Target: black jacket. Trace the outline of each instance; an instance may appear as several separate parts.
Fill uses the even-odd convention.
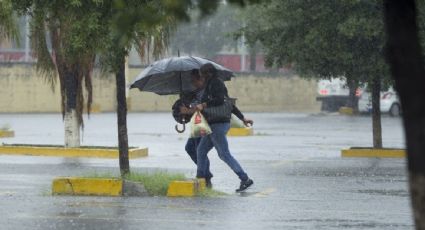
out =
[[[201,101],[202,103],[206,103],[207,107],[219,106],[223,104],[224,102],[225,97],[229,97],[227,89],[223,81],[218,78],[214,77],[208,80],[205,87],[205,91],[202,97]],[[236,106],[234,104],[232,111],[232,113],[236,115],[239,119],[243,120],[244,116]],[[224,120],[222,121],[213,122],[213,123],[230,122],[230,120]]]

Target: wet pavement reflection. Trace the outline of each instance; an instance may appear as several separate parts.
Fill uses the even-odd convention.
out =
[[[87,158],[71,158],[0,155],[0,223],[1,229],[383,229],[413,229],[404,159],[340,158],[340,150],[353,146],[370,146],[372,142],[371,118],[367,116],[350,117],[327,114],[250,113],[246,115],[255,120],[254,137],[229,137],[230,151],[254,180],[254,187],[241,195],[234,192],[240,181],[218,157],[215,151],[210,152],[214,188],[228,194],[220,197],[171,198],[163,197],[90,197],[50,196],[50,187],[53,178],[59,176],[76,176],[96,172],[119,173],[118,160]],[[189,177],[194,177],[196,168],[184,151],[184,145],[189,133],[177,134],[174,130],[174,123],[170,113],[135,113],[128,116],[130,146],[149,146],[149,157],[131,160],[130,165],[133,171],[146,172],[161,170],[184,173]],[[16,134],[15,138],[0,140],[5,143],[63,144],[63,126],[60,114],[2,115],[0,121],[9,124]],[[115,114],[93,114],[86,122],[82,145],[96,145],[117,146]],[[400,118],[383,117],[383,142],[385,147],[403,147],[404,143]]]

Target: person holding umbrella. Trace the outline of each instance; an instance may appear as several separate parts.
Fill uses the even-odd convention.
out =
[[[217,151],[220,158],[222,160],[230,167],[239,178],[241,180],[240,185],[236,192],[241,192],[247,189],[253,184],[253,180],[249,178],[246,172],[242,168],[236,159],[231,154],[229,149],[226,135],[230,127],[230,119],[224,119],[219,121],[209,122],[212,132],[212,133],[201,138],[200,142],[197,148],[197,178],[207,178],[207,174],[208,170],[207,165],[207,153],[214,147]],[[201,103],[196,106],[197,110],[201,111],[209,107],[221,106],[225,103],[225,99],[228,95],[227,89],[224,83],[217,76],[217,70],[212,64],[208,63],[201,66],[200,71],[200,81],[205,81],[205,85],[203,94],[201,98]]]
[[[130,88],[137,88],[141,91],[153,92],[159,95],[181,94],[185,92],[193,91],[193,84],[191,84],[191,71],[194,69],[200,69],[201,76],[206,82],[206,87],[201,99],[201,103],[196,106],[201,112],[205,107],[212,106],[219,106],[224,104],[224,96],[227,95],[227,90],[223,82],[231,79],[233,72],[226,68],[210,60],[198,57],[190,56],[173,57],[162,59],[151,64],[140,73],[131,84]],[[229,151],[226,136],[227,132],[230,127],[230,117],[219,122],[210,122],[214,133],[202,138],[197,149],[197,177],[207,178],[206,157],[208,152],[214,147],[218,150],[220,158],[228,164],[241,180],[241,184],[237,191],[243,191],[254,183],[242,169],[239,164],[231,155]],[[182,130],[175,129],[179,132],[184,131],[184,125]]]
[[[178,106],[173,106],[174,111],[179,107],[179,116],[188,114],[192,115],[196,110],[196,105],[201,103],[203,94],[205,90],[205,78],[201,78],[197,69],[193,69],[191,73],[192,75],[192,83],[195,88],[195,91],[188,94],[182,95],[180,100],[184,98],[186,102],[190,98],[191,102],[189,107],[182,103]],[[185,150],[191,158],[194,163],[197,164],[197,148],[201,140],[201,136],[196,138],[189,138],[186,143]],[[251,119],[245,118],[241,111],[234,105],[233,106],[232,113],[234,114],[243,122],[245,126],[252,126],[253,122]],[[206,173],[205,178],[206,182],[206,186],[210,188],[212,187],[211,179],[213,175],[210,171],[210,163],[208,158],[206,155]],[[173,115],[177,113],[173,111]]]

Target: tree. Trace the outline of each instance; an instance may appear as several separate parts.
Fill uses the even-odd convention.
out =
[[[384,0],[385,21],[387,36],[387,57],[390,64],[391,73],[401,100],[403,115],[403,119],[406,141],[410,191],[416,229],[421,230],[425,229],[425,100],[425,73],[423,51],[424,38],[420,39],[420,32],[423,36],[424,22],[424,3],[416,0],[417,6],[414,0],[398,1]]]
[[[5,39],[16,40],[14,41],[19,41],[19,32],[17,26],[17,19],[14,14],[11,0],[3,0],[1,1],[0,2],[0,38],[1,40]]]
[[[124,176],[130,172],[130,168],[128,154],[128,146],[127,123],[126,119],[127,111],[125,75],[125,60],[132,46],[136,46],[138,52],[142,59],[151,53],[146,53],[146,48],[152,46],[151,52],[156,59],[164,52],[168,42],[170,29],[174,27],[173,17],[166,15],[163,6],[155,1],[118,1],[114,2],[112,9],[112,15],[109,26],[109,32],[105,46],[101,51],[101,60],[104,70],[115,74],[117,93],[117,114],[118,132],[119,154],[119,162],[121,175]]]
[[[87,111],[89,112],[92,99],[91,73],[94,67],[96,55],[101,54],[100,58],[103,69],[115,74],[117,90],[117,115],[120,170],[122,175],[129,173],[128,146],[126,119],[127,110],[125,77],[124,73],[125,59],[132,45],[136,45],[141,56],[145,56],[145,47],[152,45],[153,56],[157,56],[165,49],[169,31],[157,27],[161,22],[171,26],[175,24],[169,18],[163,14],[162,4],[158,4],[154,1],[122,1],[118,0],[110,1],[95,0],[89,1],[62,1],[56,2],[44,1],[16,0],[16,5],[21,13],[29,13],[33,16],[31,35],[33,44],[38,58],[37,67],[47,75],[54,85],[57,71],[61,88],[63,112],[65,123],[65,146],[72,147],[79,147],[79,127],[83,125],[82,113],[83,103],[83,97],[82,82],[84,81],[88,92]],[[47,40],[52,40],[52,52],[49,51]],[[67,136],[73,137],[69,142]],[[47,31],[49,36],[45,37]]]
[[[30,29],[31,45],[37,59],[36,67],[51,83],[53,87],[56,84],[58,76],[61,95],[61,105],[65,126],[65,147],[78,147],[80,144],[80,128],[84,127],[82,114],[84,105],[83,83],[88,94],[86,102],[87,112],[90,112],[92,100],[92,87],[91,78],[92,72],[95,62],[96,52],[103,43],[103,39],[107,34],[107,20],[110,13],[110,3],[96,0],[86,1],[75,0],[73,1],[52,1],[13,0],[14,7],[21,13],[31,15]]]
[[[368,83],[372,91],[373,111],[373,147],[382,149],[382,140],[379,103],[381,83],[388,75],[388,68],[385,62],[383,53],[384,41],[384,35],[383,22],[378,15],[382,15],[382,8],[379,1],[352,1],[348,0],[338,1],[329,0],[317,2],[307,1],[283,1],[274,0],[250,10],[245,29],[247,38],[252,42],[259,40],[264,48],[266,55],[266,64],[270,66],[276,65],[281,66],[291,64],[302,77],[315,78],[345,77],[352,87],[350,94],[353,99],[354,90],[359,83]]]

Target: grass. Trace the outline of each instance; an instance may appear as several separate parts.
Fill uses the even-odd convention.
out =
[[[128,175],[124,177],[124,179],[135,182],[139,182],[143,184],[149,195],[154,196],[165,196],[167,193],[168,186],[172,181],[177,180],[187,180],[183,173],[172,173],[165,171],[156,171],[151,173],[146,173],[132,172]],[[89,172],[91,173],[84,174],[83,177],[92,178],[115,178],[119,179],[121,177],[114,173],[108,172],[104,172],[100,173],[96,172]]]
[[[158,171],[151,173],[142,173],[132,172],[124,178],[135,182],[142,182],[149,194],[153,196],[165,196],[167,193],[168,186],[172,181],[177,180],[187,180],[183,173],[170,173],[166,171]]]
[[[132,172],[123,179],[135,182],[139,182],[143,184],[149,195],[154,196],[166,196],[169,184],[175,180],[185,180],[187,179],[183,173],[171,173],[167,171],[157,171],[149,173]],[[109,172],[92,172],[81,175],[82,177],[93,178],[114,178],[119,179],[120,177],[118,174]],[[197,194],[198,197],[219,197],[227,195],[226,193],[212,189],[206,189]]]

